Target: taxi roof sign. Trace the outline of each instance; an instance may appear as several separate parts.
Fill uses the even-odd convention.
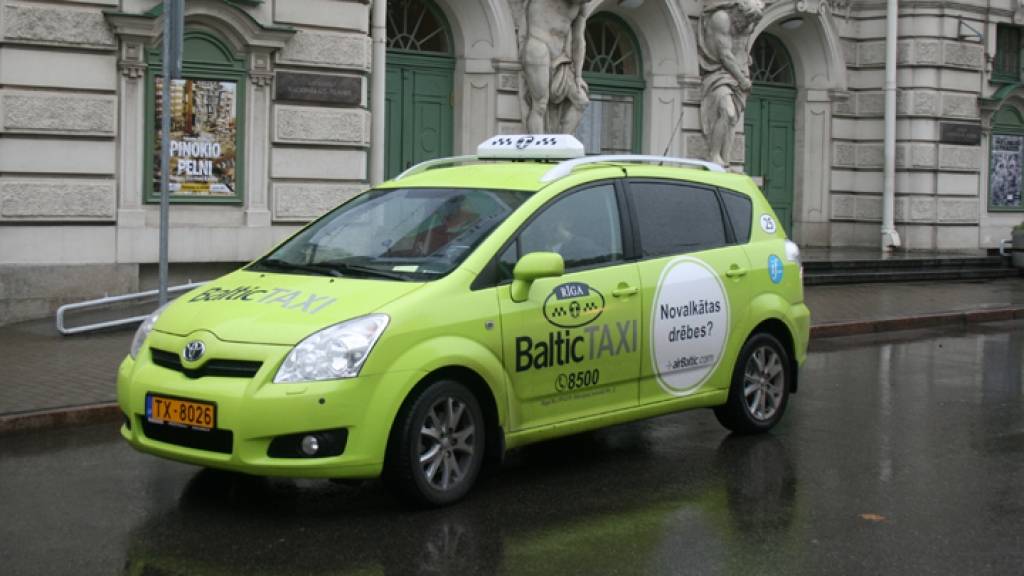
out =
[[[585,153],[583,144],[572,135],[564,134],[541,134],[537,135],[501,135],[490,138],[479,145],[477,151],[477,158],[482,159],[524,159],[563,160],[583,157]]]

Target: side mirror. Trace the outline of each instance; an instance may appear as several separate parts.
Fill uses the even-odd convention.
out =
[[[553,252],[532,252],[522,257],[515,266],[513,272],[513,281],[511,287],[511,299],[515,302],[527,301],[532,283],[539,278],[556,277],[564,275],[564,261],[561,255]]]

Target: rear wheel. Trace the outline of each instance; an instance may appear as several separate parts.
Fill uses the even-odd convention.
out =
[[[789,388],[792,377],[790,359],[784,347],[773,335],[766,333],[756,333],[748,340],[741,350],[735,366],[727,403],[714,409],[715,415],[721,424],[734,432],[747,434],[764,432],[770,429],[781,419],[787,405]]]
[[[386,480],[401,497],[419,505],[438,506],[452,503],[463,497],[471,488],[479,474],[483,460],[485,441],[485,427],[481,409],[475,395],[463,384],[450,380],[441,380],[430,385],[402,410],[397,419],[392,434],[385,471]]]

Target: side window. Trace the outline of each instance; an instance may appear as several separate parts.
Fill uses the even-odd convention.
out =
[[[643,257],[657,257],[701,250],[722,246],[726,244],[725,228],[718,200],[714,190],[680,184],[661,182],[631,182],[629,195],[636,214]]]
[[[752,213],[752,204],[750,199],[744,195],[724,190],[720,190],[721,196],[734,231],[737,243],[742,244],[749,242],[750,236]]]
[[[497,262],[497,283],[503,283],[512,280],[514,267],[518,259],[517,243],[513,241],[500,256]]]
[[[565,261],[565,268],[569,270],[622,260],[623,254],[619,215],[614,186],[609,183],[573,192],[551,204],[519,234],[520,255],[541,251],[559,253]]]

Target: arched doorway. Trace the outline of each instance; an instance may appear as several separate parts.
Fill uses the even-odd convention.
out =
[[[645,86],[640,48],[635,36],[623,20],[609,13],[598,13],[589,18],[586,25],[586,48],[583,77],[589,86],[591,102],[584,114],[576,133],[589,154],[639,153],[643,118],[642,97]]]
[[[753,85],[751,94],[747,101],[744,122],[745,154],[745,171],[750,175],[761,180],[764,193],[788,233],[792,235],[793,201],[794,193],[795,77],[792,61],[781,41],[773,35],[764,33],[756,38],[751,51],[751,78]]]
[[[388,3],[387,26],[388,49],[386,59],[386,148],[385,165],[386,177],[391,178],[415,163],[452,154],[452,126],[453,122],[452,101],[454,62],[451,33],[443,14],[430,0],[393,0]]]

